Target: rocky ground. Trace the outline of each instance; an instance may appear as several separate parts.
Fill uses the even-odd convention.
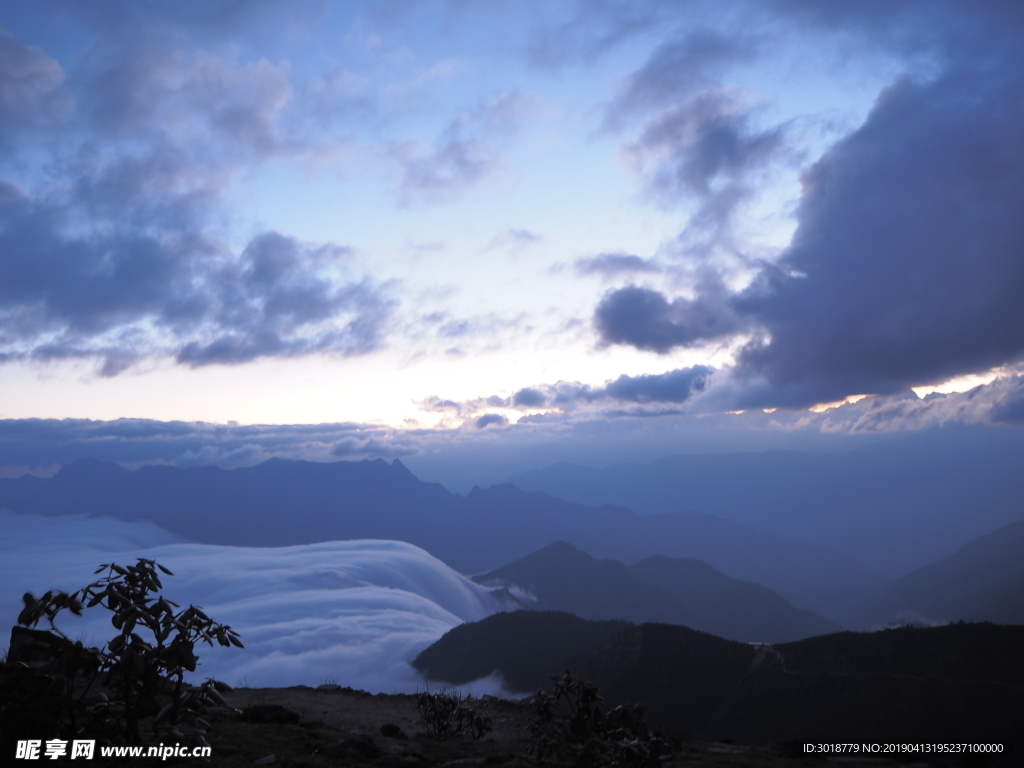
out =
[[[328,684],[319,688],[237,689],[224,695],[228,706],[211,712],[209,740],[213,749],[211,764],[215,766],[416,766],[493,766],[534,768],[539,764],[529,753],[529,727],[534,717],[532,709],[524,703],[487,697],[469,702],[476,712],[490,719],[494,729],[482,738],[458,737],[438,741],[427,735],[414,695],[371,694]],[[826,766],[991,765],[991,761],[968,763],[957,760],[936,761],[835,758],[830,760],[804,757],[795,753],[795,745],[740,745],[698,742],[674,743],[671,757],[662,760],[661,765],[694,768],[702,766],[769,766],[773,768]],[[199,765],[198,760],[169,760],[166,764]]]

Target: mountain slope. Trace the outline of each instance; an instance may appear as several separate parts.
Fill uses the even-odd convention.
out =
[[[631,572],[647,583],[669,593],[688,614],[700,618],[688,626],[726,638],[744,641],[783,642],[840,631],[844,628],[839,623],[825,619],[812,611],[796,609],[778,593],[758,584],[733,579],[719,572],[706,563],[693,558],[670,558],[660,555],[654,555],[630,566]]]
[[[531,593],[537,601],[526,605],[535,609],[565,611],[587,619],[621,619],[637,623],[660,622],[679,624],[733,640],[778,642],[843,630],[841,626],[809,611],[798,611],[779,595],[762,586],[732,579],[699,560],[667,558],[658,554],[628,567],[614,560],[597,560],[565,542],[556,542],[521,559],[475,578],[480,584],[517,586]]]
[[[444,641],[435,643],[420,653],[413,662],[413,667],[427,678],[463,685],[500,671],[506,689],[515,692],[531,692],[548,687],[551,675],[562,672],[566,660],[595,649],[608,642],[613,635],[631,626],[625,621],[590,621],[567,613],[554,611],[516,611],[492,615],[491,621],[464,624],[457,626],[444,635]]]
[[[1015,522],[970,542],[953,555],[921,568],[898,580],[879,596],[865,602],[851,613],[851,620],[860,626],[883,625],[903,617],[919,617],[939,622],[961,620],[1024,624],[1024,522]]]
[[[1008,742],[1019,733],[1019,713],[1024,710],[1024,627],[986,624],[962,624],[926,629],[903,629],[872,633],[845,632],[764,648],[733,642],[682,627],[660,624],[630,626],[595,645],[594,638],[605,629],[595,627],[588,636],[584,621],[564,614],[520,611],[458,626],[427,649],[414,663],[421,671],[445,669],[446,675],[432,679],[468,681],[473,673],[496,673],[534,684],[568,670],[596,684],[607,705],[636,701],[647,705],[653,723],[667,731],[692,739],[750,742],[946,742],[950,741]],[[540,648],[548,638],[567,637],[569,627],[583,642],[557,642],[563,658],[518,656],[515,668],[509,665],[509,655],[525,637]]]

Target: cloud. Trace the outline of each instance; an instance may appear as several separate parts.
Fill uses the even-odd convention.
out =
[[[508,251],[512,253],[517,253],[543,241],[543,237],[526,229],[520,228],[511,228],[494,237],[483,250],[488,251],[499,249]]]
[[[774,262],[760,264],[751,285],[739,291],[724,290],[721,278],[697,287],[693,296],[676,297],[636,285],[606,293],[594,311],[594,324],[602,344],[626,344],[662,354],[711,340],[746,335],[752,339],[740,351],[730,377],[732,407],[803,407],[856,394],[891,394],[1012,363],[1024,358],[1024,304],[1018,300],[1024,281],[1024,230],[1019,213],[1024,207],[1024,121],[1020,108],[1024,95],[1019,52],[996,44],[1002,32],[992,32],[994,44],[987,54],[967,43],[939,60],[941,70],[926,79],[901,78],[883,91],[862,125],[836,143],[804,171],[793,241]],[[663,178],[666,188],[705,194],[705,206],[730,185],[734,164],[741,182],[748,168],[764,162],[779,147],[776,134],[746,135],[716,106],[709,120],[668,132],[672,174]],[[715,127],[715,114],[727,117],[721,132]],[[715,223],[729,220],[712,212]]]
[[[477,418],[475,422],[476,429],[483,429],[491,425],[504,426],[508,424],[508,418],[501,414],[489,413]]]
[[[303,249],[295,240],[276,233],[267,233],[252,240],[239,260],[219,276],[219,287],[209,314],[212,320],[208,341],[189,341],[178,354],[177,359],[193,366],[215,363],[245,362],[265,356],[290,356],[315,352],[333,352],[347,355],[368,353],[381,345],[386,324],[390,318],[394,302],[386,296],[386,289],[367,280],[339,285],[325,274],[318,273],[316,262],[324,251]],[[328,250],[328,259],[335,258],[335,253]]]
[[[397,190],[399,200],[406,205],[417,203],[432,204],[452,199],[478,184],[499,167],[501,141],[517,132],[521,120],[529,108],[529,100],[518,92],[510,92],[478,104],[453,118],[431,147],[426,149],[417,141],[396,142],[391,153],[401,166],[401,176]]]
[[[52,588],[75,590],[89,583],[99,562],[131,563],[137,555],[157,560],[176,574],[165,580],[165,595],[183,605],[201,605],[215,620],[230,625],[242,638],[245,649],[200,649],[198,678],[212,676],[237,686],[244,681],[261,686],[314,685],[324,677],[373,692],[416,692],[423,682],[408,664],[418,652],[460,623],[478,620],[504,607],[498,598],[415,546],[394,541],[345,541],[292,547],[255,549],[176,543],[174,537],[147,523],[131,523],[80,516],[50,517],[15,515],[3,510],[0,514],[2,578],[7,588],[0,598],[0,614],[8,627],[15,621],[23,592],[39,593]],[[79,619],[64,616],[58,623],[66,634],[99,644],[110,636],[109,613],[91,608]]]
[[[221,204],[226,191],[249,163],[323,150],[334,138],[307,139],[287,120],[293,101],[290,64],[262,59],[240,61],[239,48],[219,45],[227,17],[237,21],[240,33],[273,9],[198,9],[189,19],[127,4],[120,11],[71,9],[94,37],[66,77],[55,60],[0,30],[0,142],[18,143],[32,166],[20,185],[0,180],[0,362],[23,361],[94,360],[100,375],[114,376],[146,358],[169,357],[189,366],[244,363],[264,357],[288,357],[314,353],[363,354],[382,347],[395,304],[387,286],[349,268],[344,246],[304,243],[274,231],[258,234],[238,253],[224,242]]]
[[[436,202],[447,199],[476,184],[492,171],[498,160],[491,148],[478,139],[462,137],[457,126],[453,126],[442,136],[434,147],[425,152],[414,144],[406,144],[395,147],[402,163],[402,174],[398,190],[400,199],[407,204],[414,201],[425,202]]]
[[[677,104],[683,99],[705,90],[715,90],[718,86],[718,78],[724,69],[733,64],[754,58],[757,52],[753,42],[734,35],[726,36],[712,30],[704,29],[682,35],[659,45],[642,67],[628,77],[623,87],[606,109],[605,122],[608,128],[618,128],[628,119]]]
[[[605,294],[595,311],[594,325],[602,344],[627,344],[637,348],[664,354],[677,347],[690,347],[738,333],[744,329],[743,322],[732,309],[730,298],[721,286],[708,286],[693,299],[677,298],[670,301],[661,293],[652,289],[631,285]]]
[[[604,129],[618,133],[639,121],[639,135],[623,143],[621,151],[643,175],[649,194],[667,206],[677,206],[682,200],[696,203],[678,243],[691,256],[707,256],[717,249],[736,250],[732,234],[732,223],[741,205],[755,196],[754,177],[787,151],[785,130],[782,126],[755,128],[756,107],[742,91],[722,85],[718,79],[728,67],[755,57],[759,52],[755,42],[739,33],[725,34],[705,28],[679,36],[657,47],[645,63],[628,77],[605,111]]]
[[[662,269],[652,261],[632,254],[611,252],[599,254],[595,256],[577,259],[574,263],[575,272],[580,275],[588,275],[597,274],[605,278],[611,278],[621,274],[628,274],[658,272]]]
[[[694,252],[706,251],[716,245],[731,247],[731,227],[739,206],[756,194],[751,176],[765,168],[786,150],[785,133],[782,127],[759,129],[752,127],[752,109],[738,96],[723,88],[704,91],[677,105],[665,108],[645,124],[639,137],[625,144],[622,150],[645,175],[649,191],[667,205],[676,205],[680,200],[691,199],[698,203],[679,239]]]
[[[1024,81],[987,72],[955,72],[926,84],[899,81],[883,93],[863,126],[837,144],[803,174],[804,192],[798,212],[799,224],[792,243],[775,266],[764,269],[755,284],[736,299],[736,310],[767,329],[771,343],[755,343],[740,353],[740,374],[764,379],[775,393],[774,405],[834,400],[855,393],[891,393],[1012,362],[1024,355],[1024,305],[1018,300],[1024,281],[1024,231],[1019,214],[1024,202],[1024,136],[1019,106],[1024,95]]]
[[[0,147],[5,147],[27,131],[46,127],[64,113],[68,107],[64,73],[58,62],[37,47],[23,45],[7,30],[0,25]]]
[[[528,408],[535,407],[541,407],[546,404],[547,398],[545,394],[538,389],[532,388],[524,388],[515,393],[512,400],[513,407],[524,407]]]
[[[57,464],[67,464],[84,457],[121,462],[129,466],[156,463],[169,463],[181,466],[249,466],[274,457],[327,461],[337,458],[368,458],[406,456],[419,452],[430,434],[414,430],[394,430],[374,425],[345,423],[305,425],[247,425],[194,422],[163,422],[145,419],[122,419],[111,421],[96,421],[84,419],[0,419],[0,468],[8,467],[39,471]]]
[[[661,374],[631,377],[626,375],[621,376],[598,391],[604,396],[615,400],[640,403],[659,402],[684,403],[695,393],[703,390],[707,379],[714,370],[712,367],[698,365]]]
[[[1017,425],[1024,423],[1024,378],[1018,374],[1002,376],[988,384],[979,386],[965,392],[942,394],[936,392],[919,399],[913,394],[869,398],[833,411],[825,411],[822,423],[822,429],[847,432],[853,434],[925,429],[931,427],[953,424]]]
[[[542,408],[557,409],[565,413],[572,412],[582,407],[601,415],[623,416],[623,412],[593,409],[611,402],[640,404],[663,403],[682,404],[704,390],[707,382],[716,369],[706,366],[697,365],[664,373],[636,376],[622,375],[599,388],[577,382],[560,382],[519,389],[509,400],[495,396],[462,403],[447,402],[447,408],[456,409],[459,415],[472,415],[487,407],[500,407],[524,410]],[[477,429],[493,424],[506,425],[508,421],[503,414],[487,413],[473,421]],[[545,418],[535,419],[523,417],[516,423],[544,422]],[[629,415],[649,416],[653,414],[645,409],[639,409]]]
[[[340,249],[330,246],[307,246],[273,231],[256,236],[237,257],[190,226],[189,200],[178,196],[179,212],[162,214],[173,219],[160,232],[158,219],[137,210],[147,206],[144,190],[135,212],[150,225],[133,222],[131,205],[125,212],[126,223],[83,232],[75,223],[82,204],[76,199],[61,203],[33,199],[8,184],[0,202],[0,248],[6,256],[0,264],[0,310],[5,328],[0,334],[0,349],[11,359],[49,360],[92,357],[100,360],[101,372],[112,376],[142,357],[171,355],[190,366],[245,362],[265,356],[285,357],[316,352],[362,354],[380,347],[394,304],[385,287],[370,280],[347,281],[336,278]],[[129,196],[138,175],[122,179],[114,196]]]
[[[537,15],[537,20],[528,31],[527,46],[530,61],[536,66],[555,71],[570,64],[588,64],[609,51],[655,28],[673,17],[674,11],[671,4],[642,2],[610,3],[573,2],[562,4],[557,8],[549,7]]]
[[[356,437],[347,437],[334,444],[331,448],[330,455],[334,457],[349,459],[357,456],[370,457],[384,457],[391,458],[419,454],[419,449],[411,440],[393,439],[391,435],[387,435],[382,438],[372,437],[365,439],[360,439]]]

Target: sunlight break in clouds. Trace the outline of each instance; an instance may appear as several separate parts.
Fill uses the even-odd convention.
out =
[[[0,597],[0,627],[14,625],[25,591],[39,595],[49,589],[76,590],[91,582],[97,565],[106,562],[131,563],[141,555],[167,566],[175,575],[164,580],[164,595],[186,607],[191,602],[239,633],[246,649],[200,648],[196,678],[215,677],[235,686],[243,682],[259,686],[315,685],[325,679],[373,692],[414,692],[424,684],[408,663],[421,650],[457,624],[480,619],[503,608],[494,594],[455,572],[423,550],[403,542],[374,540],[333,542],[278,548],[238,548],[185,543],[148,522],[134,523],[81,516],[44,517],[0,512],[0,581],[6,586]],[[65,615],[57,624],[70,638],[84,637],[87,643],[101,643],[113,636],[107,610],[89,609],[81,620]]]

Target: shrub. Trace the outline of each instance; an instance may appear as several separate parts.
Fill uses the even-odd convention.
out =
[[[596,686],[567,672],[563,676],[554,678],[553,692],[539,691],[531,700],[536,717],[531,727],[530,753],[540,762],[547,763],[554,761],[571,764],[583,768],[602,768],[606,766],[658,766],[660,756],[670,753],[667,744],[649,730],[644,717],[644,706],[637,704],[623,704],[605,713]]]
[[[73,594],[50,590],[38,599],[29,593],[23,596],[24,607],[12,632],[12,642],[5,673],[25,687],[24,697],[48,707],[55,720],[48,725],[62,735],[97,735],[101,741],[140,743],[140,720],[152,715],[154,737],[164,732],[173,737],[205,744],[204,734],[208,724],[199,717],[199,710],[208,703],[225,704],[219,693],[228,687],[210,678],[198,688],[184,683],[184,674],[196,670],[195,645],[200,641],[213,645],[244,647],[235,632],[209,618],[198,606],[183,608],[159,594],[162,589],[160,574],[173,575],[169,570],[151,560],[139,558],[135,565],[102,564],[95,573],[105,576]],[[112,612],[111,623],[118,633],[101,648],[84,648],[81,642],[72,642],[53,623],[65,609],[76,615],[99,605]],[[44,618],[49,626],[45,631],[21,628],[35,628]],[[96,683],[104,690],[93,690]]]
[[[419,695],[417,704],[421,719],[426,727],[428,736],[437,740],[442,740],[453,736],[470,735],[476,740],[492,730],[491,720],[478,714],[466,704],[473,698],[468,694],[463,694],[452,688],[447,688],[438,693],[425,692]]]

